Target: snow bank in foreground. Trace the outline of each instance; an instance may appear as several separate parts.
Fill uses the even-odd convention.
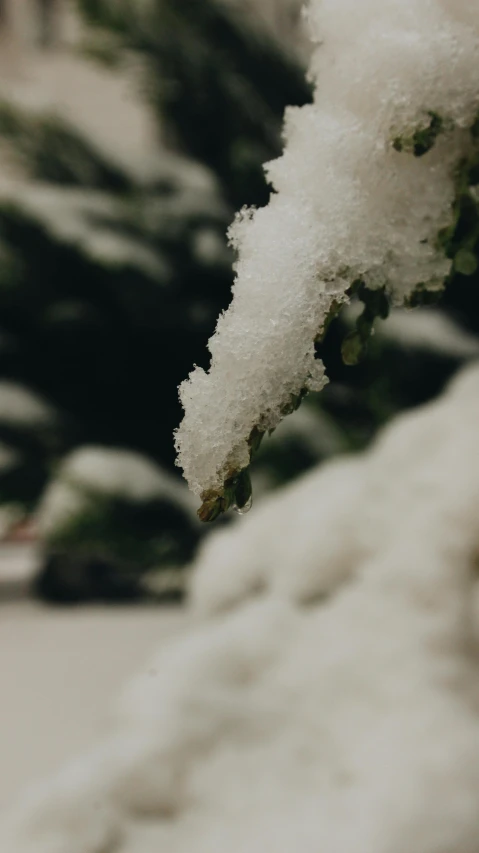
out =
[[[193,491],[207,503],[223,493],[223,484],[249,464],[253,431],[264,433],[275,427],[300,393],[321,389],[326,382],[323,363],[315,358],[315,343],[332,311],[348,299],[349,288],[360,279],[370,289],[385,287],[394,302],[400,305],[416,288],[438,290],[450,270],[450,263],[438,241],[439,231],[452,224],[456,169],[475,149],[474,123],[479,106],[479,0],[309,0],[310,33],[318,46],[312,58],[310,73],[316,84],[315,103],[286,113],[284,156],[267,165],[267,175],[275,190],[267,207],[254,211],[242,211],[231,230],[231,240],[238,253],[233,301],[228,311],[219,318],[216,333],[209,343],[212,359],[208,374],[197,366],[180,389],[185,415],[177,434],[178,460]]]
[[[0,849],[13,853],[227,853],[405,853],[476,853],[479,849],[479,683],[477,581],[479,482],[479,366],[464,370],[441,400],[397,419],[366,454],[328,464],[279,493],[230,531],[218,532],[202,549],[193,586],[193,610],[197,623],[185,637],[172,641],[124,693],[113,732],[103,743],[48,785],[29,795],[3,824]]]

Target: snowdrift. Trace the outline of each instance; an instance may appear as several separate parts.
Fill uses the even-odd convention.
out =
[[[293,484],[230,529],[214,534],[199,555],[192,586],[192,626],[187,634],[165,646],[120,699],[112,729],[103,742],[52,781],[29,793],[2,822],[0,850],[10,853],[282,853],[479,853],[479,734],[477,564],[479,545],[479,365],[461,372],[440,400],[397,419],[365,454],[331,462]]]

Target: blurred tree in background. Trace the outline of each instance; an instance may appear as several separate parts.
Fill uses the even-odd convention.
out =
[[[182,417],[176,389],[195,363],[206,367],[206,343],[230,298],[233,259],[225,235],[236,208],[266,203],[269,194],[261,165],[279,154],[284,107],[305,104],[312,97],[296,52],[236,4],[214,0],[77,0],[78,9],[88,26],[82,52],[112,68],[139,67],[136,78],[157,126],[157,158],[145,167],[135,163],[126,168],[70,122],[51,112],[32,111],[5,101],[0,105],[0,136],[24,179],[0,197],[0,500],[39,509],[48,550],[47,566],[38,585],[41,594],[62,600],[132,595],[134,572],[162,565],[180,565],[190,558],[201,534],[190,505],[162,489],[132,494],[127,481],[144,476],[131,460],[131,452],[147,459],[157,479],[162,469],[174,473],[173,431]],[[425,309],[414,329],[397,314],[372,338],[367,355],[357,368],[345,367],[340,354],[345,327],[354,328],[354,312],[342,314],[331,326],[321,351],[332,382],[318,401],[312,398],[263,445],[254,468],[266,486],[281,483],[333,452],[364,446],[379,425],[399,409],[433,397],[460,361],[478,353],[477,271],[453,271],[458,279],[440,310]],[[51,524],[52,491],[64,495],[65,485],[76,493],[69,520]],[[79,460],[91,459],[90,447],[103,448],[88,476],[79,476]],[[51,32],[51,7],[45,2],[45,32]],[[112,477],[114,465],[127,478]],[[291,0],[292,14],[300,4]]]
[[[158,156],[152,168],[127,170],[99,150],[91,139],[59,115],[27,110],[5,101],[0,106],[0,134],[27,180],[15,186],[14,197],[5,192],[0,199],[0,375],[19,394],[31,392],[31,405],[48,400],[49,428],[45,438],[28,418],[25,429],[2,425],[0,384],[0,437],[17,456],[17,466],[0,475],[0,498],[34,507],[62,458],[84,444],[138,451],[156,464],[172,470],[174,461],[172,434],[181,417],[176,387],[195,363],[204,363],[206,346],[219,314],[228,304],[232,279],[232,256],[226,244],[226,231],[237,206],[265,203],[267,192],[261,164],[279,153],[282,116],[287,104],[304,104],[311,96],[300,64],[265,28],[217,1],[159,0],[149,3],[100,0],[79,0],[78,8],[90,25],[86,46],[91,57],[116,65],[140,61],[142,87],[158,125]],[[189,557],[199,535],[194,518],[177,530],[179,561]],[[155,522],[167,537],[171,522],[164,505]],[[108,521],[104,539],[116,553],[112,524]],[[87,525],[77,524],[79,538],[84,545]],[[64,548],[73,548],[71,528]],[[192,544],[189,550],[179,546],[184,539]]]

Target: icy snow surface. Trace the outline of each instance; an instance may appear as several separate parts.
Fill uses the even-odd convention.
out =
[[[330,462],[274,496],[231,529],[212,536],[198,559],[192,593],[193,626],[185,637],[171,641],[125,691],[107,737],[61,775],[31,792],[1,824],[0,849],[13,853],[313,853],[476,853],[479,849],[479,752],[477,558],[479,547],[479,365],[463,370],[442,399],[401,417],[383,431],[369,453]]]
[[[310,0],[309,21],[312,37],[318,44],[311,61],[310,73],[316,84],[315,103],[286,112],[284,156],[266,166],[267,176],[275,190],[268,206],[255,211],[242,211],[231,228],[231,240],[238,253],[233,303],[219,319],[216,332],[209,344],[212,357],[208,374],[197,366],[180,389],[186,414],[177,434],[178,462],[195,494],[221,491],[225,479],[249,464],[248,438],[256,425],[263,431],[276,427],[288,402],[303,389],[321,390],[325,381],[323,364],[314,358],[314,343],[333,305],[347,300],[347,288],[360,277],[371,288],[386,285],[395,303],[400,304],[419,283],[435,290],[449,271],[450,263],[436,246],[438,231],[451,222],[454,193],[454,169],[471,146],[470,128],[479,107],[479,0]],[[430,123],[432,113],[444,119],[444,131],[429,152],[420,158],[394,148],[394,139],[408,137]]]

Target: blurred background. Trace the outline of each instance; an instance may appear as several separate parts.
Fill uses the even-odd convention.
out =
[[[207,365],[207,341],[230,297],[232,261],[225,230],[239,207],[268,201],[261,164],[281,152],[280,131],[284,106],[308,100],[299,2],[197,2],[193,0],[1,0],[0,171],[0,495],[4,539],[35,541],[35,594],[47,600],[64,602],[182,596],[181,568],[190,561],[204,531],[196,519],[195,504],[174,467],[173,431],[182,417],[176,388],[196,363]]]
[[[233,260],[225,235],[235,211],[245,205],[262,205],[269,199],[261,164],[281,153],[281,119],[286,105],[303,105],[312,95],[304,74],[309,52],[299,0],[59,0],[0,0],[0,533],[4,542],[5,576],[33,580],[33,594],[51,602],[182,598],[185,574],[200,539],[209,532],[196,521],[195,504],[174,467],[173,431],[182,417],[176,388],[195,364],[208,365],[207,343],[219,313],[229,304]],[[284,482],[335,452],[365,446],[378,426],[398,410],[434,396],[460,361],[478,352],[474,274],[453,288],[455,302],[405,318],[398,312],[377,332],[360,367],[343,367],[339,345],[355,315],[354,307],[333,324],[321,348],[332,382],[321,397],[309,400],[264,444],[253,471],[256,496]]]
[[[135,665],[160,630],[155,604],[183,602],[190,562],[209,528],[198,523],[195,504],[174,464],[173,432],[181,418],[177,388],[195,364],[208,366],[207,341],[230,298],[233,259],[225,234],[235,212],[244,205],[263,205],[269,199],[261,165],[281,153],[281,121],[286,105],[302,105],[312,98],[304,73],[309,56],[299,0],[0,0],[0,654],[12,720],[23,713],[26,731],[33,697],[66,679],[72,655],[77,654],[77,689],[70,713],[86,693],[78,685],[78,666],[106,690],[127,666]],[[410,316],[396,310],[377,329],[359,366],[343,365],[340,344],[358,317],[355,304],[332,323],[320,350],[332,382],[319,397],[311,396],[262,447],[253,465],[254,494],[260,497],[333,454],[365,447],[379,427],[399,410],[430,400],[464,361],[479,354],[478,280],[475,268],[454,272],[456,282],[438,306],[425,305]],[[54,675],[30,676],[32,648],[39,644],[34,666],[67,643],[69,657],[58,658]],[[58,611],[58,605],[87,604],[102,603],[92,622],[83,607]],[[20,651],[23,682],[12,664],[12,644]],[[124,608],[133,602],[149,604],[136,619]],[[34,600],[57,606],[56,611],[32,609]],[[122,664],[101,655],[120,647]],[[50,721],[54,703],[48,699],[42,713]],[[181,614],[163,616],[171,628]],[[33,729],[31,749],[38,748],[39,738]],[[90,657],[99,655],[95,676]]]

